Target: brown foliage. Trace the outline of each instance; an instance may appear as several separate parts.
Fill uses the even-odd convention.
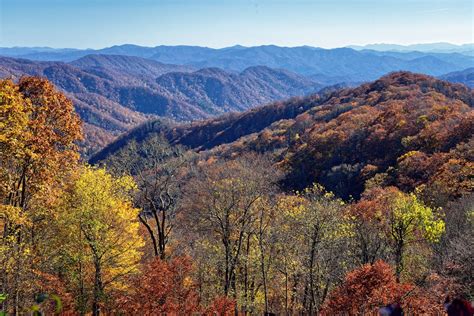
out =
[[[465,174],[470,172],[464,160],[468,160],[465,153],[458,157],[457,168],[452,168],[448,165],[443,168],[442,164],[450,159],[446,154],[458,145],[469,142],[474,132],[474,113],[470,105],[473,92],[424,76],[407,73],[396,73],[384,77],[373,83],[337,93],[323,105],[310,110],[314,122],[301,135],[301,139],[292,143],[288,157],[288,165],[290,169],[289,186],[303,187],[315,181],[321,183],[342,197],[357,196],[364,191],[364,183],[371,171],[385,172],[391,170],[391,183],[404,190],[413,190],[415,186],[432,181],[436,173],[448,174],[458,192],[469,190],[465,184],[457,185],[465,176],[459,176],[458,172]],[[447,192],[449,198],[456,197],[454,192]],[[292,127],[298,126],[296,121]]]
[[[66,285],[62,282],[60,278],[54,275],[46,273],[40,271],[36,271],[37,279],[36,281],[37,285],[38,293],[42,293],[47,294],[50,298],[53,295],[57,296],[61,301],[61,315],[74,315],[74,306],[73,295],[69,293]],[[48,314],[52,314],[56,312],[57,308],[56,304],[53,300],[49,300],[41,305],[41,310]]]

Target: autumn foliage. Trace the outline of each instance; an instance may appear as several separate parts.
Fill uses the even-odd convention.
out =
[[[442,314],[445,297],[474,298],[472,268],[474,231],[473,158],[473,118],[474,93],[466,88],[412,73],[395,73],[354,89],[331,90],[322,94],[270,105],[245,113],[179,126],[156,121],[142,126],[112,144],[94,159],[92,167],[80,159],[81,124],[70,101],[45,79],[0,80],[0,313],[20,314],[28,310],[54,314],[61,305],[63,314],[188,315],[273,315],[350,315],[377,314],[381,307],[398,303],[406,314],[427,315]]]
[[[5,304],[9,312],[18,313],[29,297],[34,297],[35,290],[34,281],[38,276],[33,271],[41,269],[49,270],[50,266],[48,261],[44,256],[42,247],[48,238],[48,220],[52,214],[51,209],[59,200],[62,188],[67,182],[71,172],[77,165],[79,156],[77,152],[76,141],[81,140],[81,123],[70,101],[61,93],[55,90],[54,86],[46,80],[32,77],[24,77],[16,84],[9,80],[0,80],[0,228],[1,237],[0,252],[0,275],[2,275],[2,292],[15,293]]]
[[[131,314],[156,315],[165,313],[169,315],[188,315],[199,311],[200,309],[197,291],[197,286],[191,278],[192,263],[189,257],[177,257],[165,262],[157,257],[142,269],[140,276],[133,280],[132,292],[120,300],[120,305],[123,310]]]
[[[380,185],[395,185],[404,190],[409,191],[422,184],[430,186],[438,186],[453,177],[459,182],[453,190],[447,189],[443,194],[445,198],[450,199],[470,190],[463,182],[467,175],[472,173],[473,168],[464,146],[470,142],[474,130],[472,106],[473,102],[472,92],[460,86],[452,85],[420,75],[407,73],[396,73],[384,77],[373,83],[363,85],[358,88],[335,93],[326,103],[307,112],[310,116],[312,123],[301,128],[295,123],[289,129],[300,135],[298,139],[291,140],[287,163],[290,169],[289,185],[305,186],[313,182],[321,183],[331,190],[346,198],[350,196],[357,197],[363,192],[368,182]]]
[[[208,315],[216,315],[229,316],[235,314],[236,304],[235,300],[232,299],[225,296],[219,296],[214,299],[209,307],[205,310],[205,314]]]
[[[443,313],[443,309],[442,302],[435,302],[430,295],[425,295],[424,291],[412,284],[406,283],[399,283],[396,281],[393,269],[385,262],[380,260],[372,264],[367,264],[347,274],[343,283],[332,292],[330,297],[323,307],[322,315],[347,314],[351,315],[368,314],[377,315],[379,309],[384,306],[391,304],[399,304],[407,312],[417,314],[434,314]]]

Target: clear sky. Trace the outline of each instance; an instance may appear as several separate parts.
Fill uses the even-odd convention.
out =
[[[309,45],[323,47],[338,47],[352,44],[383,43],[405,44],[435,42],[467,43],[473,42],[474,23],[473,10],[474,0],[181,0],[0,0],[0,46],[46,46],[55,47],[98,48],[127,43],[149,46],[178,44],[223,47],[238,44],[249,46],[268,44],[287,46]]]

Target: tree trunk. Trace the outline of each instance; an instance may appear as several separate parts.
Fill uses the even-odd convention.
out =
[[[154,233],[151,227],[147,222],[147,219],[142,218],[142,217],[140,214],[138,217],[140,221],[145,227],[150,236],[150,238],[152,241],[154,253],[155,256],[158,256],[159,252],[158,253],[158,248],[156,239],[154,235]]]
[[[265,308],[264,313],[267,314],[268,312],[268,295],[266,275],[265,264],[265,258],[263,240],[263,233],[264,235],[263,226],[263,208],[260,215],[259,236],[260,258],[260,263],[262,276],[262,280],[264,292],[264,304]]]
[[[228,296],[229,292],[230,280],[229,274],[230,276],[230,260],[229,256],[230,256],[228,248],[225,242],[224,241],[225,247],[225,268],[224,287],[223,285],[224,291],[224,295],[227,296]]]
[[[245,316],[249,314],[248,308],[249,302],[249,290],[248,269],[248,265],[250,246],[250,233],[247,237],[246,250],[246,258],[244,268],[244,303],[242,308]]]
[[[290,315],[292,315],[294,313],[295,305],[297,301],[297,296],[299,279],[298,275],[293,275],[293,282],[291,295],[290,302]]]
[[[396,280],[399,284],[402,270],[403,270],[403,259],[404,243],[402,239],[398,241],[396,245],[395,255],[396,271]]]
[[[100,312],[100,300],[102,295],[103,289],[103,285],[101,277],[101,271],[100,260],[95,256],[94,255],[95,276],[94,289],[93,294],[93,298],[92,315],[95,316],[99,316]]]
[[[237,302],[237,298],[236,283],[236,278],[235,273],[232,273],[231,280],[231,285],[233,293],[233,297],[235,301],[236,302]],[[235,304],[234,315],[237,316],[238,316],[238,304]]]
[[[162,209],[161,211],[162,215],[161,226],[161,232],[159,240],[160,250],[160,257],[163,261],[165,259],[166,253],[165,255],[166,247],[166,213],[165,209]]]
[[[288,274],[286,266],[286,262],[285,265],[285,315],[289,315],[288,304]]]
[[[82,260],[80,260],[79,263],[79,309],[79,313],[81,316],[86,315],[87,305],[87,301],[85,297],[85,290],[83,277]]]
[[[314,263],[316,251],[316,248],[318,240],[318,230],[316,227],[313,233],[311,247],[309,257],[309,278],[308,282],[305,287],[305,290],[303,306],[305,307],[309,315],[313,315],[313,311],[315,307],[314,288]]]

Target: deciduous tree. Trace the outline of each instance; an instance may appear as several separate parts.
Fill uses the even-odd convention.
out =
[[[200,311],[197,289],[197,284],[195,284],[192,278],[192,262],[190,258],[186,257],[177,257],[165,261],[156,256],[151,262],[146,264],[136,279],[131,281],[133,290],[124,296],[119,303],[120,306],[119,311],[124,311],[130,314],[155,315],[167,314],[174,315],[189,315]]]
[[[127,176],[115,178],[104,170],[91,167],[83,167],[69,194],[65,196],[59,210],[57,221],[64,250],[62,260],[69,263],[69,268],[73,276],[70,280],[75,286],[80,300],[80,294],[92,297],[92,315],[98,315],[107,298],[107,294],[110,289],[122,289],[128,285],[122,279],[131,273],[137,272],[139,262],[141,255],[140,249],[143,245],[142,237],[138,233],[139,224],[137,218],[139,210],[132,207],[132,192],[136,187],[132,178]],[[89,267],[93,272],[92,280],[86,278],[83,267]],[[84,292],[88,288],[92,288],[92,295]],[[88,302],[86,297],[82,302]]]
[[[3,303],[5,308],[12,313],[18,313],[20,307],[30,304],[32,295],[26,295],[32,288],[34,276],[31,271],[49,263],[39,251],[47,226],[46,220],[53,205],[61,194],[62,187],[72,169],[75,168],[78,158],[76,142],[81,139],[80,121],[74,110],[72,102],[54,88],[47,80],[33,77],[24,77],[16,84],[9,80],[0,80],[0,177],[1,181],[0,194],[0,218],[2,222],[2,244],[0,254],[0,262],[2,262],[2,290],[9,294],[9,299]]]

